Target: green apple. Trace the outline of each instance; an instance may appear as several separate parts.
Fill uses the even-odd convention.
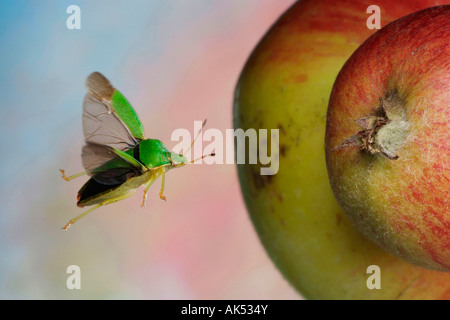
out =
[[[275,24],[257,46],[246,64],[236,88],[234,110],[234,127],[245,129],[279,129],[279,172],[274,175],[260,175],[260,165],[238,165],[238,173],[245,202],[257,232],[270,257],[289,282],[307,299],[441,299],[450,298],[450,275],[417,267],[381,249],[363,236],[345,215],[336,201],[329,183],[325,161],[324,142],[327,106],[333,84],[339,71],[350,56],[364,40],[377,30],[368,30],[366,22],[370,15],[366,13],[368,7],[375,4],[380,7],[382,25],[421,9],[435,5],[437,1],[363,1],[353,0],[343,1],[308,0],[295,3]],[[380,271],[381,289],[371,289],[367,284],[375,274],[367,273],[372,265],[378,266]]]
[[[450,272],[450,211],[448,203],[450,190],[450,134],[448,120],[450,116],[450,4],[423,10],[394,21],[367,39],[349,59],[337,77],[330,99],[327,119],[326,142],[326,158],[331,185],[338,202],[350,218],[367,237],[392,253],[422,267]]]

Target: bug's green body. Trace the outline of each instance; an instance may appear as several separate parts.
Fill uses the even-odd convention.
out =
[[[94,72],[88,78],[86,84],[88,90],[83,103],[83,130],[86,142],[82,152],[83,165],[87,171],[67,178],[62,170],[64,180],[70,180],[83,174],[89,174],[91,177],[78,192],[77,203],[79,207],[96,205],[68,223],[64,228],[65,230],[77,220],[101,206],[122,200],[132,195],[138,187],[145,186],[143,204],[144,207],[148,190],[155,179],[161,176],[162,180],[160,198],[166,200],[163,194],[164,186],[164,173],[170,169],[179,167],[188,163],[183,155],[171,153],[159,139],[145,139],[143,127],[136,113],[128,101],[119,91],[115,89],[105,77],[98,72]]]
[[[134,158],[148,169],[160,167],[160,171],[157,170],[153,171],[152,170],[142,171],[137,168],[130,170],[124,182],[108,185],[97,182],[95,175],[78,191],[77,206],[81,207],[94,205],[108,199],[116,198],[129,192],[134,193],[135,189],[144,184],[154,176],[159,176],[162,170],[167,171],[172,163],[171,158],[171,154],[160,140],[152,139],[148,139],[140,141],[138,146],[124,152]],[[117,157],[112,159],[96,169],[100,174],[113,170],[123,165],[124,159]]]
[[[77,206],[82,207],[95,205],[107,200],[115,199],[122,200],[122,196],[128,195],[131,196],[139,186],[143,185],[150,178],[153,173],[149,172],[144,173],[144,174],[132,177],[127,179],[125,183],[110,185],[99,184],[96,180],[92,178],[86,182],[80,190],[78,194],[78,199]]]
[[[148,139],[140,142],[139,145],[139,158],[141,163],[150,168],[157,167],[165,165],[169,165],[171,162],[171,154],[166,148],[161,141],[154,139]]]

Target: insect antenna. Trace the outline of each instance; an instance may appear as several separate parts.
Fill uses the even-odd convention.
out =
[[[206,155],[204,155],[198,158],[191,161],[184,163],[187,164],[191,164],[197,161],[210,156],[215,156],[215,153],[214,152]]]
[[[202,126],[198,132],[196,136],[193,140],[191,144],[188,148],[189,149],[185,150],[183,154],[180,155],[182,155],[187,153],[192,147],[202,131],[206,124],[207,120],[208,119],[205,119],[202,124]],[[197,159],[198,160],[201,158]]]
[[[183,162],[175,165],[171,168],[175,168],[183,166],[188,164],[192,164],[197,161],[210,156],[215,156],[215,153],[214,152],[206,155],[204,155],[196,159],[187,162]]]

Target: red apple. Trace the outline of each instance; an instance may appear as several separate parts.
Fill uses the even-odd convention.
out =
[[[244,198],[252,221],[264,247],[275,264],[287,279],[304,297],[312,299],[450,299],[450,274],[421,268],[387,252],[364,237],[350,221],[339,206],[330,187],[325,162],[324,139],[327,107],[333,84],[341,68],[354,51],[375,31],[367,28],[366,21],[370,15],[366,11],[369,6],[378,5],[381,10],[381,26],[414,12],[439,4],[449,4],[450,0],[341,0],[303,0],[297,2],[283,14],[262,39],[249,58],[241,75],[235,92],[234,107],[234,128],[279,129],[279,172],[273,176],[261,176],[258,165],[238,165],[239,177]],[[370,265],[380,266],[381,274],[381,289],[369,289],[366,282],[369,277],[367,270]]]
[[[326,154],[329,177],[334,194],[340,205],[350,218],[369,239],[396,255],[420,266],[441,271],[450,271],[450,211],[448,202],[450,189],[450,141],[449,129],[450,107],[450,5],[426,9],[395,21],[384,27],[366,40],[348,60],[338,75],[331,94],[327,116],[326,139]]]

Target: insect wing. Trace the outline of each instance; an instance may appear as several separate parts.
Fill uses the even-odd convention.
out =
[[[130,132],[111,107],[107,102],[98,100],[95,96],[88,92],[85,96],[83,103],[83,130],[86,142],[94,144],[110,146],[120,150],[123,150],[135,147],[138,143],[138,141]]]
[[[111,104],[114,110],[119,116],[120,118],[126,125],[134,137],[140,140],[145,140],[144,131],[141,121],[139,119],[137,114],[127,99],[123,96],[121,92],[117,90],[115,90],[112,97]]]
[[[102,140],[110,141],[113,138],[126,138],[125,142],[129,141],[145,140],[143,127],[134,109],[124,96],[112,86],[110,82],[101,74],[97,72],[93,72],[86,80],[86,86],[88,91],[83,106],[83,113],[86,114],[86,120],[83,116],[83,127],[85,130],[85,136],[87,141],[103,145]],[[110,146],[124,151],[124,149],[111,144]],[[98,122],[104,122],[100,127]],[[101,137],[94,137],[95,133]],[[108,126],[112,127],[108,131]]]
[[[139,175],[140,173],[132,167],[126,168],[115,168],[99,172],[92,176],[92,180],[93,179],[102,184],[107,185],[116,185],[121,184],[127,181],[128,179]]]
[[[108,148],[104,146],[91,143],[87,143],[82,149],[82,154],[81,154],[83,166],[87,172],[91,175],[96,172],[91,173],[91,171],[95,170],[117,156]]]
[[[107,185],[111,185],[123,183],[128,179],[141,173],[137,168],[131,165],[126,161],[115,154],[110,148],[100,145],[88,143],[82,148],[82,162],[85,169],[92,178],[98,182]]]
[[[87,78],[86,85],[88,91],[85,96],[83,103],[83,128],[86,144],[82,150],[82,159],[83,165],[91,177],[100,183],[110,185],[124,182],[130,177],[141,174],[140,170],[111,150],[116,149],[125,152],[138,146],[140,140],[144,139],[143,127],[137,115],[132,107],[123,95],[111,85],[111,83],[100,73],[94,72]]]

